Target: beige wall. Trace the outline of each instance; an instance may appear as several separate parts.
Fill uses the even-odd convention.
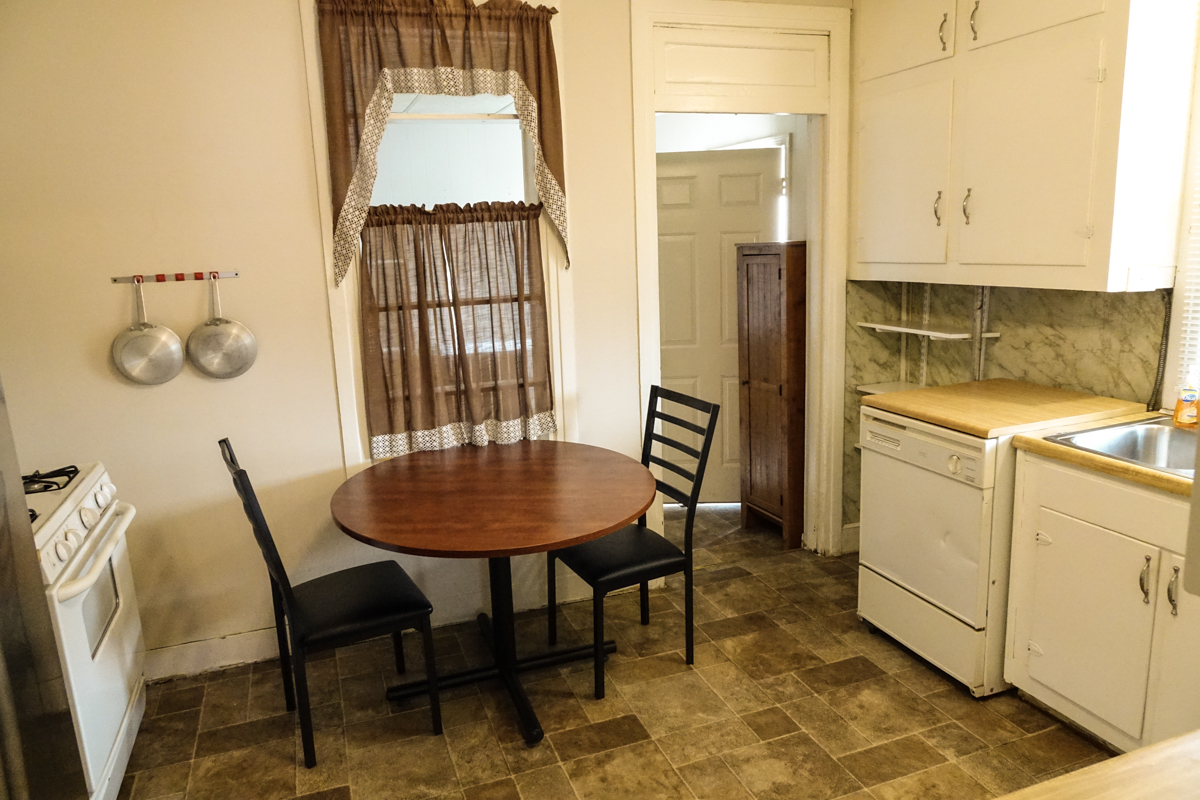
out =
[[[0,5],[0,301],[0,362],[23,469],[104,460],[124,497],[140,509],[129,538],[148,648],[161,648],[212,639],[269,627],[270,610],[265,573],[216,450],[216,439],[230,435],[258,489],[295,580],[383,555],[345,539],[329,520],[328,499],[343,476],[302,41],[296,0],[207,0],[203,3],[120,0],[102,4],[65,0],[12,0]],[[578,369],[579,439],[636,455],[640,438],[634,231],[628,0],[564,4],[557,43],[562,79]],[[138,387],[119,377],[109,362],[109,342],[131,320],[131,291],[108,283],[117,274],[215,268],[243,273],[223,290],[226,314],[247,324],[259,339],[259,360],[246,375],[230,381],[209,380],[190,368],[162,387]],[[203,284],[186,283],[147,287],[149,315],[184,336],[208,315]],[[469,591],[484,605],[482,574],[456,569],[456,592]],[[527,600],[541,593],[533,564],[517,568]],[[418,570],[437,607],[440,589],[428,564]]]

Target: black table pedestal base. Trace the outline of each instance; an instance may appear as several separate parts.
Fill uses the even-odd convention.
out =
[[[517,714],[519,728],[528,746],[532,747],[544,738],[544,733],[519,678],[519,673],[592,658],[594,651],[591,644],[520,659],[516,655],[510,558],[506,557],[488,559],[492,617],[482,613],[476,618],[482,632],[493,653],[495,663],[490,666],[466,670],[438,677],[438,688],[445,689],[495,679],[502,681],[512,701]],[[387,698],[394,701],[428,693],[426,681],[416,681],[387,688]],[[605,653],[616,653],[616,643],[611,640],[604,642]]]

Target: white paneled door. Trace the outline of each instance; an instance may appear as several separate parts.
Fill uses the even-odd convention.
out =
[[[720,420],[707,467],[701,499],[705,502],[738,502],[740,498],[740,456],[738,394],[738,341],[736,244],[784,239],[781,229],[787,213],[783,200],[784,149],[780,148],[660,153],[657,158],[661,357],[662,386],[721,404]],[[678,464],[690,469],[694,464],[679,459]],[[682,432],[672,429],[667,434],[677,436]]]

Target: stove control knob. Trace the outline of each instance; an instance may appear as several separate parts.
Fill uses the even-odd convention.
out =
[[[947,462],[947,467],[950,473],[956,475],[961,472],[962,468],[961,458],[957,455],[951,455]]]
[[[67,561],[73,550],[66,542],[60,541],[55,544],[54,548],[55,554],[60,563]]]
[[[74,529],[68,529],[64,534],[64,539],[70,546],[72,550],[77,549],[83,538],[81,533]]]
[[[112,496],[103,486],[94,493],[94,499],[97,505],[101,509],[106,508],[112,500]]]
[[[98,521],[100,517],[99,511],[95,509],[85,508],[80,510],[80,516],[85,529],[91,529]]]
[[[116,491],[116,486],[111,482],[106,480],[101,483],[99,488],[108,494],[110,498],[115,497]]]

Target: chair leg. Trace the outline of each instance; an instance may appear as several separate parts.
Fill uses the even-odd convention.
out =
[[[423,640],[423,648],[425,657],[426,675],[432,718],[434,734],[441,735],[443,731],[438,687],[437,680],[433,639],[430,618],[425,618],[420,627]]]
[[[603,603],[605,595],[594,589],[593,600],[593,637],[594,659],[594,695],[596,699],[603,699],[605,695],[604,663],[606,656],[604,646],[604,631],[603,627],[604,617]]]
[[[640,585],[640,600],[641,622],[642,626],[649,625],[650,619],[649,588],[649,581],[643,581]]]
[[[693,598],[693,574],[689,564],[685,572],[685,639],[686,643],[685,654],[686,663],[690,665],[694,663]]]
[[[295,688],[305,766],[310,769],[316,766],[316,758],[309,696],[307,684],[305,658],[303,651],[300,647],[293,646],[293,657],[292,661],[295,674]]]
[[[548,641],[550,645],[557,645],[557,613],[556,590],[556,558],[551,550],[547,555],[547,593],[548,603],[547,607],[548,621]]]
[[[403,648],[402,631],[397,631],[392,634],[396,670],[398,674],[402,674],[406,672],[406,666]]]
[[[286,619],[283,610],[282,597],[278,586],[272,578],[271,583],[276,626],[280,668],[285,697],[285,707],[287,711],[294,711],[296,707],[292,670],[289,652],[289,645]]]

